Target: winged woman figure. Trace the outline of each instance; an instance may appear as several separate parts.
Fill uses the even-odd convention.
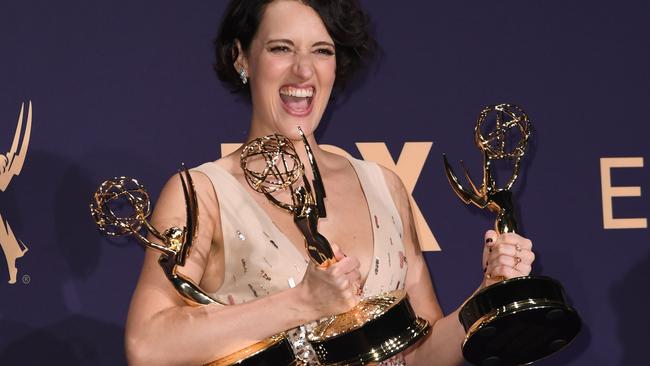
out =
[[[11,147],[8,153],[5,155],[0,154],[0,191],[5,191],[9,185],[13,177],[19,175],[22,169],[28,149],[31,132],[32,118],[32,104],[29,102],[26,120],[25,133],[22,133],[24,109],[24,103],[22,104],[18,120],[17,127]],[[0,245],[5,255],[9,276],[9,284],[15,284],[18,270],[15,263],[17,258],[22,257],[28,250],[27,246],[21,241],[16,238],[8,222],[5,221],[0,213]],[[21,142],[21,134],[23,136]]]

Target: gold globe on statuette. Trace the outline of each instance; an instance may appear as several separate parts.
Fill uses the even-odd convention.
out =
[[[525,276],[500,281],[479,291],[461,307],[459,318],[467,333],[463,345],[463,355],[471,364],[483,366],[509,366],[529,364],[556,352],[568,345],[577,335],[581,327],[580,316],[568,303],[562,285],[552,278],[540,276]],[[470,185],[469,189],[462,185],[445,156],[443,157],[446,174],[453,190],[462,201],[496,213],[495,228],[498,234],[518,232],[518,225],[511,188],[520,175],[521,165],[531,132],[531,126],[527,114],[519,107],[508,103],[485,107],[480,113],[475,128],[475,143],[483,155],[483,181],[479,186],[473,182],[467,169],[463,167],[466,179]],[[503,188],[498,187],[495,177],[496,163],[504,163],[512,173]]]
[[[184,166],[178,173],[182,184],[186,206],[186,223],[184,227],[171,227],[161,233],[147,221],[150,214],[150,196],[144,187],[136,179],[125,177],[117,177],[103,182],[94,194],[90,207],[91,214],[100,230],[110,236],[133,236],[147,248],[153,249],[161,253],[158,261],[165,275],[185,302],[192,306],[215,304],[226,306],[211,297],[195,283],[177,270],[185,264],[191,252],[192,245],[198,231],[198,203],[191,176]],[[210,366],[238,365],[243,366],[269,366],[273,365],[284,366],[295,365],[296,361],[291,346],[284,332],[256,343],[223,358],[207,363]],[[144,229],[161,242],[157,242],[147,239]]]
[[[313,347],[320,362],[326,365],[363,365],[383,361],[401,352],[427,334],[430,328],[429,323],[415,314],[403,289],[376,296],[362,299],[357,306],[348,312],[334,316],[320,322],[307,337]],[[304,238],[307,251],[311,260],[322,269],[336,262],[333,251],[327,239],[319,233],[317,227],[319,218],[327,216],[324,203],[325,191],[320,173],[308,141],[300,129],[300,131],[314,179],[311,184],[305,174],[305,166],[300,160],[292,142],[284,136],[275,134],[256,139],[244,146],[241,155],[241,165],[248,183],[256,191],[265,195],[273,204],[290,212]]]

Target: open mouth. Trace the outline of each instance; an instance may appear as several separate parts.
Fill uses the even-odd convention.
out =
[[[311,112],[312,102],[315,89],[311,87],[283,86],[279,91],[283,106],[288,113],[297,116],[305,116]]]

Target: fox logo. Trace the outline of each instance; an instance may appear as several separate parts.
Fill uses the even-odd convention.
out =
[[[31,131],[32,121],[32,104],[29,102],[26,118],[24,120],[24,102],[21,106],[17,124],[17,128],[14,137],[10,150],[4,155],[0,153],[0,192],[4,192],[9,185],[13,177],[19,175],[22,169],[28,149]],[[10,284],[16,283],[18,272],[16,265],[16,259],[23,257],[28,250],[27,246],[15,236],[8,222],[4,219],[0,212],[0,246],[4,253],[6,259]],[[23,121],[26,120],[25,127],[23,134]]]

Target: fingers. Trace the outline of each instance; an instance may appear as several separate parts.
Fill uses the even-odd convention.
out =
[[[345,257],[340,261],[339,261],[325,269],[324,271],[330,282],[336,285],[340,289],[346,289],[356,283],[359,283],[361,278],[361,274],[359,270],[360,264],[359,260],[354,257]]]
[[[535,257],[534,253],[530,250],[521,248],[516,245],[504,244],[496,244],[491,248],[494,254],[490,255],[488,261],[492,261],[496,258],[504,257],[508,257],[514,261],[519,262],[524,261],[528,263],[532,263]],[[507,263],[501,262],[503,264]],[[519,258],[519,260],[516,259]]]
[[[505,233],[497,236],[496,232],[489,230],[485,235],[486,242],[484,247],[483,266],[486,279],[493,283],[505,279],[529,275],[532,269],[532,264],[535,259],[535,255],[532,251],[532,241],[514,233]]]
[[[486,269],[489,256],[491,252],[492,248],[498,237],[498,234],[493,230],[489,230],[485,232],[484,241],[484,246],[482,259],[483,267],[484,271]]]
[[[343,312],[348,310],[357,304],[360,299],[361,291],[361,284],[360,286],[361,275],[358,269],[358,266],[355,266],[354,269],[346,273],[341,274],[340,268],[334,268],[333,271],[339,269],[337,276],[332,273],[334,277],[334,282],[341,300],[346,305],[338,312]]]
[[[344,257],[343,259],[334,264],[335,265],[330,266],[332,275],[338,276],[342,276],[354,271],[358,271],[359,267],[360,267],[360,263],[358,259],[354,257]]]
[[[488,273],[488,279],[492,279],[496,282],[500,280],[508,279],[523,276],[523,274],[516,269],[509,266],[502,265],[494,267],[490,268],[490,273]]]
[[[339,261],[343,260],[346,256],[342,251],[338,245],[331,243],[333,244],[330,244],[334,254],[336,260]]]
[[[310,303],[316,313],[321,316],[329,316],[346,312],[356,305],[360,301],[361,274],[359,270],[360,264],[357,258],[344,256],[338,247],[332,247],[340,260],[332,263],[326,267],[316,265],[311,262],[301,284],[301,290],[306,291],[306,298],[313,299]]]
[[[519,235],[515,233],[505,233],[498,236],[495,245],[500,243],[514,245],[519,245],[521,249],[525,249],[530,250],[532,249],[532,241]]]
[[[360,271],[356,270],[346,274],[338,276],[333,276],[332,283],[336,284],[337,287],[341,290],[345,290],[359,284],[361,277]]]
[[[489,242],[489,238],[490,239],[495,242],[498,237],[498,234],[493,230],[487,230],[484,236],[486,243]]]
[[[342,293],[348,304],[352,306],[356,304],[360,299],[362,292],[361,282],[360,263],[358,259],[354,257],[344,257],[341,261],[337,262],[331,269],[332,276],[338,279],[339,284],[338,288]]]
[[[331,245],[335,260],[329,262],[325,265],[318,266],[324,273],[324,280],[329,283],[332,288],[337,290],[337,294],[332,294],[332,296],[337,297],[345,303],[347,309],[357,304],[361,298],[363,291],[361,284],[360,262],[357,258],[346,256],[338,245],[332,243]]]
[[[531,264],[532,262],[528,260],[526,261],[520,257],[516,256],[504,255],[500,255],[490,262],[489,261],[486,272],[489,270],[489,272],[492,276],[505,275],[499,272],[505,272],[500,268],[512,268],[515,272],[515,276],[519,276],[528,275],[531,269]],[[513,272],[508,271],[508,275]],[[505,276],[509,278],[513,276]]]
[[[359,283],[361,280],[361,274],[358,268],[345,274],[345,277],[352,283]]]

